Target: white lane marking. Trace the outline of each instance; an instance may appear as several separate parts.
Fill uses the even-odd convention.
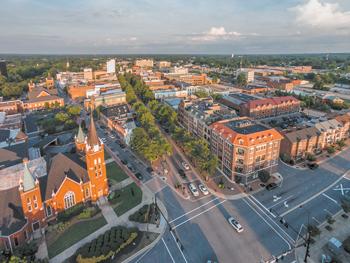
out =
[[[151,251],[153,247],[149,249],[144,253],[143,252],[142,256],[139,257],[135,262],[136,263],[137,263],[147,254]]]
[[[298,240],[301,233],[302,229],[304,226],[304,225],[303,223],[300,227],[299,231],[298,232],[297,239],[296,237],[295,242],[296,244]]]
[[[163,238],[162,239],[163,243],[168,253],[171,258],[173,263],[175,263],[175,261],[170,251]]]
[[[323,193],[322,195],[330,200],[335,203],[338,204],[338,202],[334,199],[327,195],[328,194]]]
[[[268,222],[267,221],[258,211],[254,208],[244,199],[241,199],[259,216],[260,218],[261,216],[261,218],[275,233],[287,244],[289,249],[291,249],[291,245],[290,244],[276,229]]]
[[[214,201],[219,199],[219,197],[217,197],[209,201],[194,209],[189,211],[182,215],[170,221],[169,223],[171,223],[191,213],[210,203]]]
[[[322,224],[314,217],[312,217],[313,220],[317,222],[315,223]]]
[[[176,241],[175,237],[172,231],[171,230],[171,234],[179,250],[180,251],[185,262],[186,263],[188,263],[188,261],[187,261],[185,256],[179,245]]]
[[[278,228],[293,242],[294,242],[294,239],[279,226],[281,225],[279,225],[269,217],[269,215],[261,208],[249,198],[249,196],[246,198],[251,201],[263,214],[271,220],[272,220],[272,221],[277,227]],[[243,200],[247,201],[244,199],[243,199]]]
[[[282,217],[283,217],[301,206],[302,206],[307,203],[314,199],[331,188],[344,178],[346,176],[349,174],[350,174],[350,170],[349,170],[346,172],[339,178],[327,187],[317,193],[309,198],[305,200],[299,204],[288,210],[280,215]]]
[[[286,201],[292,197],[294,196],[292,195],[276,203],[268,208],[269,209],[270,209],[284,202],[285,201]]]
[[[269,209],[267,208],[259,201],[253,196],[248,196],[248,198],[251,198],[257,203],[270,214],[274,217],[272,218],[276,218],[276,215],[269,211]]]
[[[205,213],[218,206],[227,201],[226,199],[214,205],[199,213],[194,216],[193,216],[173,227],[171,228],[175,229],[180,226],[197,217]]]

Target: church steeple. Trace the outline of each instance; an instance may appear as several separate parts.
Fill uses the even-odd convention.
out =
[[[78,151],[83,151],[85,147],[85,135],[81,127],[81,124],[79,124],[79,127],[78,132],[75,138],[75,142],[76,148]]]
[[[100,145],[100,141],[97,135],[97,133],[93,117],[93,113],[91,111],[90,118],[90,123],[88,135],[87,140],[87,144],[92,148],[93,148]]]
[[[29,191],[35,188],[36,184],[36,181],[29,169],[28,166],[28,160],[26,157],[23,161],[24,167],[23,179],[20,183],[20,187],[24,192]]]

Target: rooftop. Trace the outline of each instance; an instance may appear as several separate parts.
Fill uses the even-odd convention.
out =
[[[249,102],[250,101],[260,99],[257,97],[245,94],[239,93],[231,93],[228,95],[223,96],[223,99],[238,105]]]
[[[243,135],[251,134],[267,130],[271,129],[260,124],[248,119],[239,119],[237,120],[233,120],[226,123],[225,124],[226,126],[240,134],[245,134]]]

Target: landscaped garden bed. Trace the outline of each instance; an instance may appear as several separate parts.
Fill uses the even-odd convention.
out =
[[[83,262],[102,262],[114,257],[125,248],[129,245],[134,242],[137,237],[139,233],[137,228],[126,228],[121,226],[117,226],[112,228],[106,232],[90,242],[79,248],[76,254],[76,262],[82,263]]]
[[[140,223],[149,223],[153,224],[157,223],[158,217],[159,217],[158,213],[159,213],[156,209],[155,204],[151,204],[149,205],[145,205],[136,212],[133,214],[129,216],[129,220],[132,221]]]
[[[120,216],[134,207],[141,203],[142,199],[142,192],[140,188],[134,183],[131,184],[125,187],[120,190],[115,191],[110,194],[108,198],[109,201],[112,205],[114,210],[118,216]]]

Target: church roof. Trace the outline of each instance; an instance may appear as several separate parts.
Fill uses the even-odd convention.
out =
[[[40,184],[40,188],[45,187],[45,193],[43,193],[43,200],[51,199],[53,191],[56,193],[65,179],[67,177],[79,184],[81,180],[84,183],[89,181],[88,174],[86,168],[86,163],[82,160],[80,155],[76,154],[65,154],[59,153],[52,158],[47,178],[46,185]]]
[[[100,143],[99,138],[98,138],[96,129],[93,118],[93,113],[91,113],[90,121],[90,125],[89,130],[87,141],[89,146],[93,147],[93,146],[101,144]]]

